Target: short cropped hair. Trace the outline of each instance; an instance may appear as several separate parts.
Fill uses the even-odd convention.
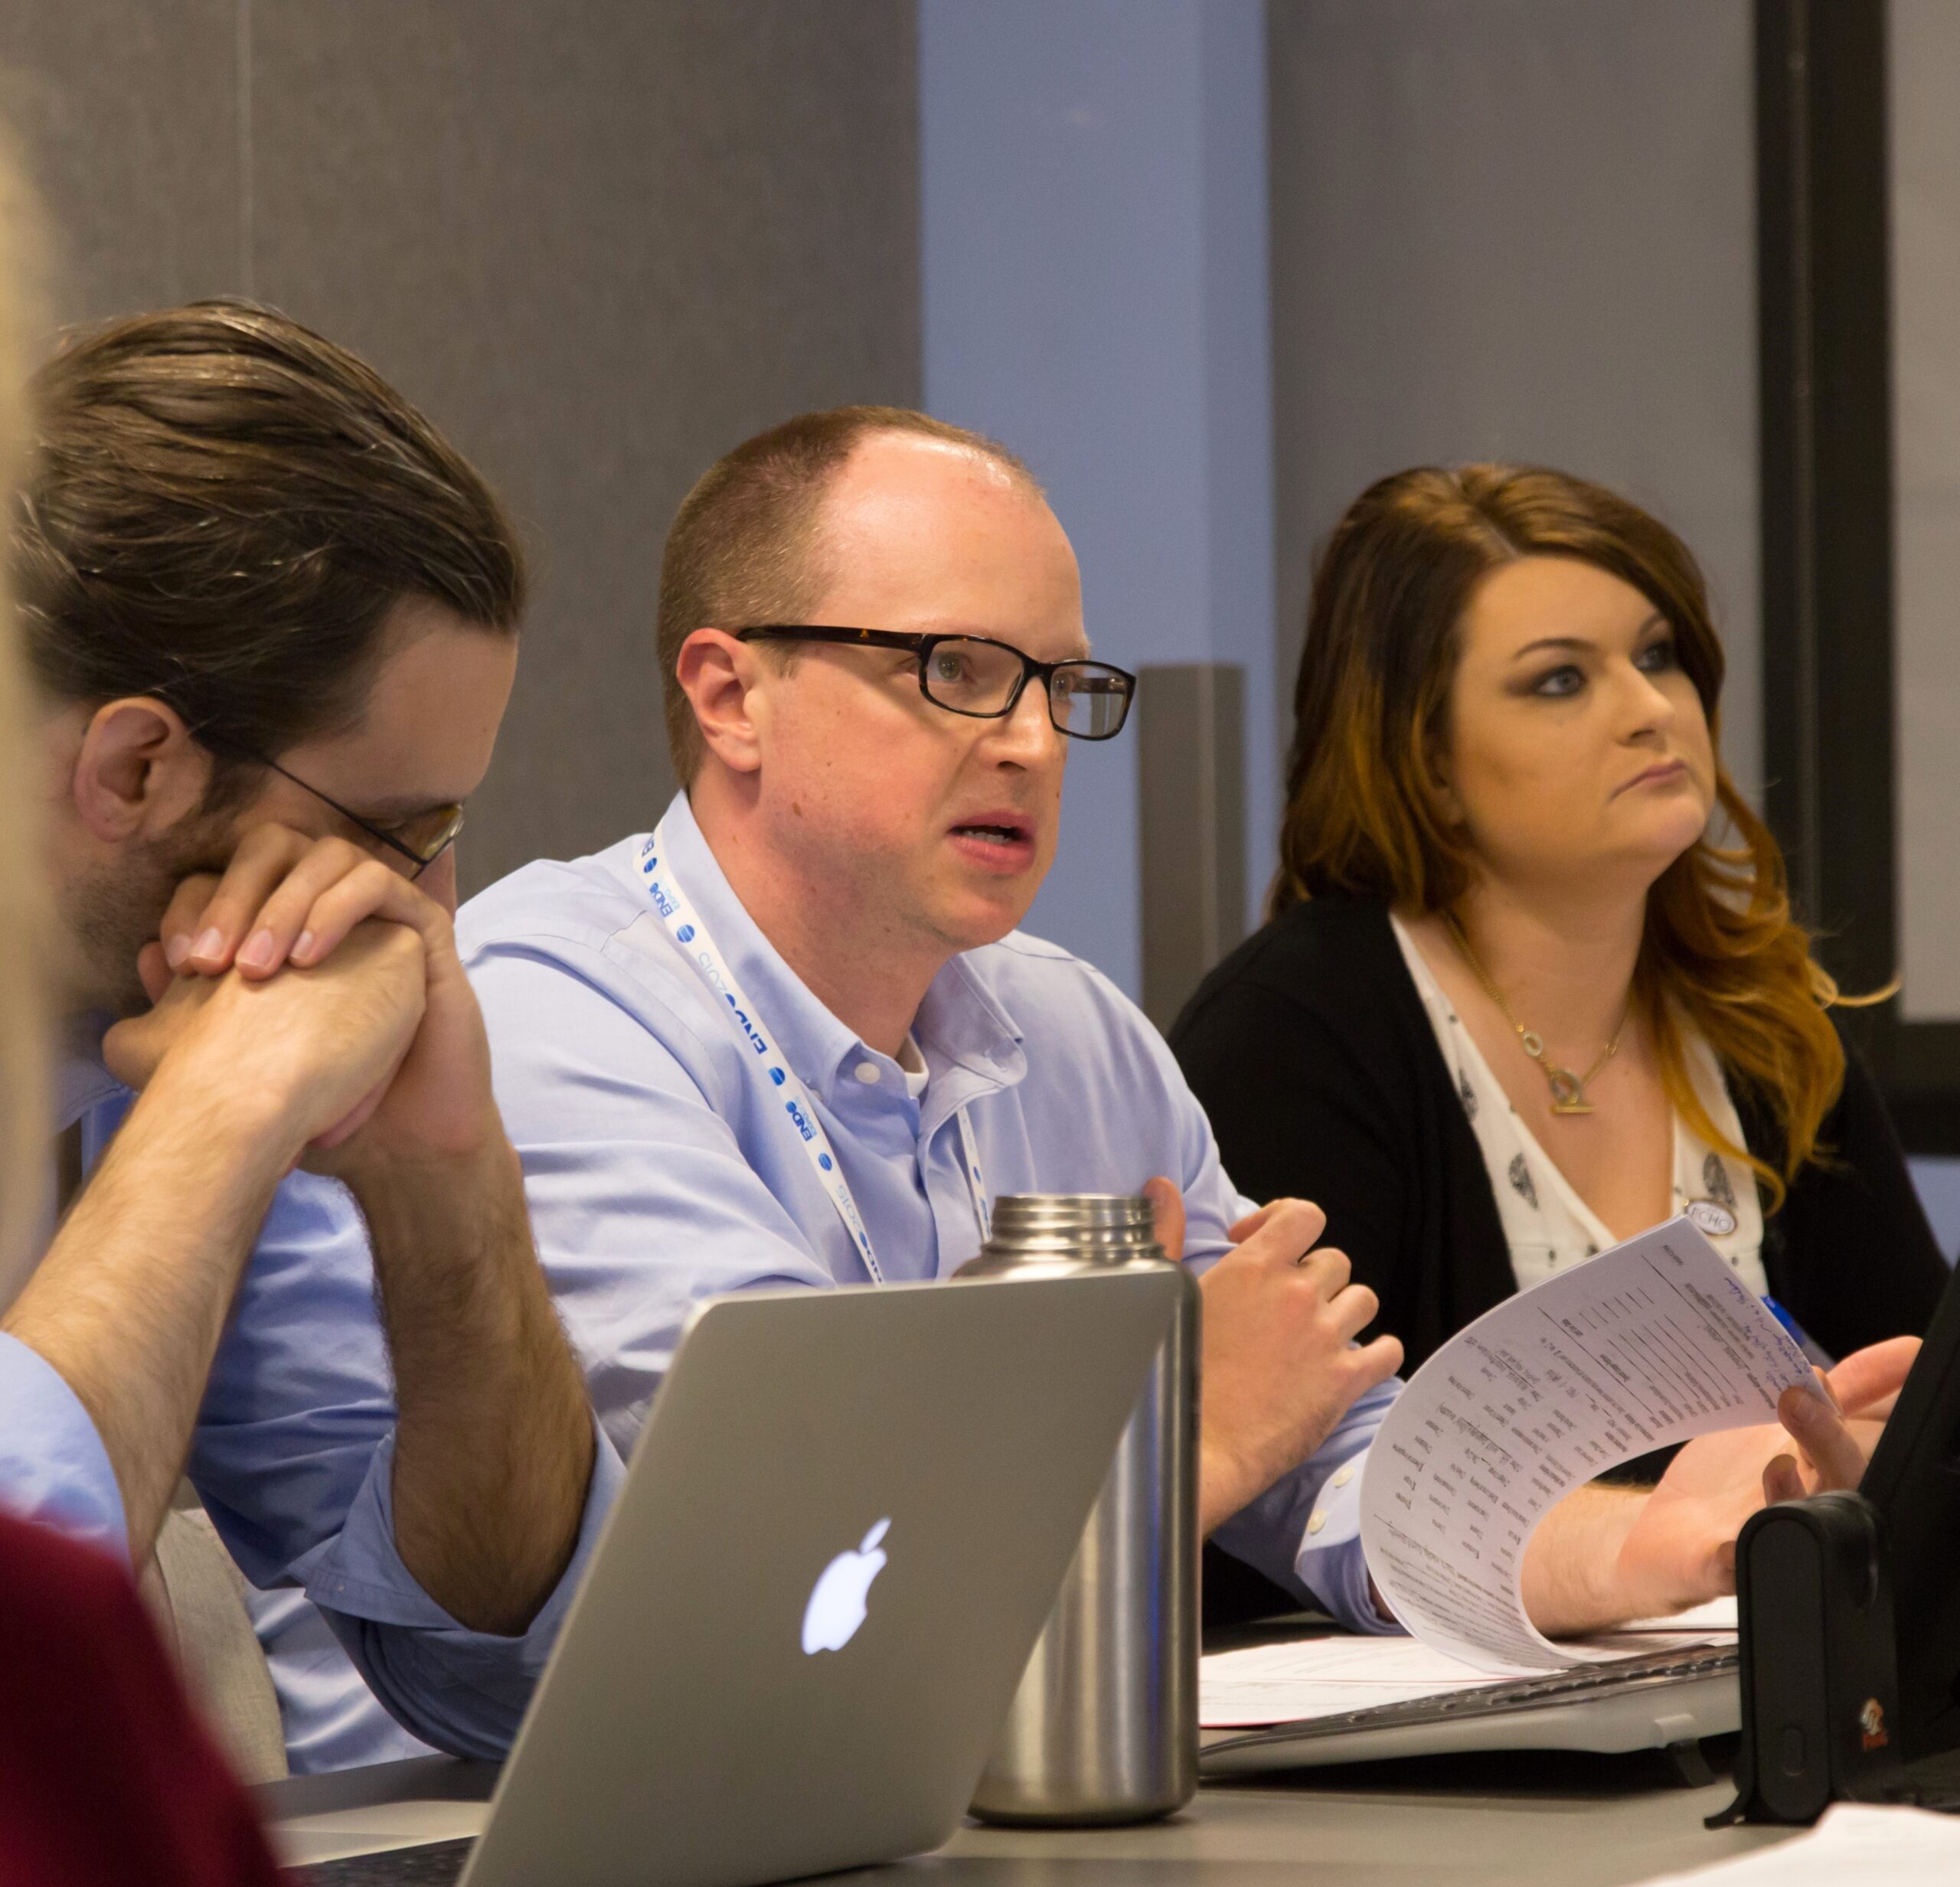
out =
[[[11,557],[28,651],[42,687],[58,700],[96,704],[125,695],[150,695],[172,706],[217,759],[213,798],[222,800],[252,766],[241,754],[273,758],[306,739],[354,725],[364,709],[387,616],[405,599],[432,600],[485,632],[514,634],[526,599],[524,557],[510,522],[483,478],[425,418],[361,361],[279,312],[240,301],[211,301],[122,320],[74,338],[41,369],[30,386],[30,476],[15,510]]]
[[[670,752],[678,780],[691,784],[704,753],[691,703],[678,682],[678,657],[689,635],[704,626],[730,629],[805,619],[828,576],[815,542],[819,511],[831,482],[863,439],[880,433],[903,433],[946,442],[988,459],[1037,495],[1040,487],[1021,459],[997,441],[909,409],[859,404],[804,414],[753,437],[724,455],[701,478],[682,501],[668,535],[663,559],[658,605],[657,647]]]

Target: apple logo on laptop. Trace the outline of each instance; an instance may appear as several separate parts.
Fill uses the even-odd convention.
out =
[[[826,1566],[812,1590],[802,1622],[802,1643],[805,1654],[842,1649],[865,1621],[868,1589],[887,1563],[888,1557],[880,1545],[891,1523],[888,1517],[877,1523],[865,1536],[859,1548],[841,1553]]]

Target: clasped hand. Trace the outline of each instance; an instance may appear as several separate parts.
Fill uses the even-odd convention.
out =
[[[103,1046],[110,1069],[131,1086],[144,1086],[168,1067],[201,1064],[207,1082],[266,1111],[309,1166],[348,1177],[374,1162],[471,1157],[498,1137],[482,1017],[458,959],[449,914],[409,881],[355,845],[265,824],[248,832],[222,877],[199,874],[181,883],[138,967],[155,1007],[112,1029]]]

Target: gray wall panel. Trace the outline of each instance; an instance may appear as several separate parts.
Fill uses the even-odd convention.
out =
[[[533,856],[586,850],[652,822],[670,788],[652,648],[655,575],[664,526],[694,475],[741,436],[801,408],[858,399],[916,403],[919,397],[915,26],[911,0],[693,0],[656,5],[599,0],[568,10],[509,0],[444,7],[381,0],[255,0],[253,26],[253,227],[256,292],[367,353],[476,456],[531,530],[541,576],[511,722],[466,841],[466,883],[479,884]]]
[[[93,319],[235,289],[241,247],[237,96],[237,0],[58,0],[0,8],[0,118],[20,146],[47,214],[51,239],[51,312],[61,321]]]
[[[1270,18],[1279,602],[1282,693],[1289,704],[1313,550],[1347,503],[1372,478],[1416,462],[1496,457],[1543,461],[1613,484],[1655,511],[1684,535],[1708,572],[1730,659],[1726,754],[1746,792],[1760,786],[1752,36],[1747,0],[1272,0]]]
[[[557,8],[517,0],[34,0],[0,15],[0,110],[18,127],[57,234],[57,312],[89,318],[224,292],[255,293],[365,354],[482,463],[526,527],[541,578],[511,717],[462,849],[466,891],[540,854],[570,854],[651,824],[671,788],[652,649],[656,573],[664,527],[693,476],[739,439],[798,410],[858,399],[917,404],[920,393],[916,0],[589,0]]]

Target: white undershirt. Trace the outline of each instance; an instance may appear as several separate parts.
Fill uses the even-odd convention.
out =
[[[922,1099],[929,1080],[929,1074],[921,1053],[912,1034],[909,1032],[896,1059],[904,1079],[909,1095],[916,1102]]]
[[[1525,1288],[1619,1242],[1578,1194],[1514,1106],[1404,926],[1391,915],[1395,935],[1485,1159],[1519,1288]],[[1674,1121],[1673,1212],[1695,1208],[1695,1221],[1753,1292],[1767,1296],[1769,1286],[1762,1265],[1762,1219],[1753,1173],[1741,1161],[1718,1152],[1693,1131],[1677,1108]],[[1683,1046],[1690,1076],[1709,1118],[1735,1145],[1744,1145],[1740,1121],[1717,1058],[1700,1033],[1684,1031]]]

